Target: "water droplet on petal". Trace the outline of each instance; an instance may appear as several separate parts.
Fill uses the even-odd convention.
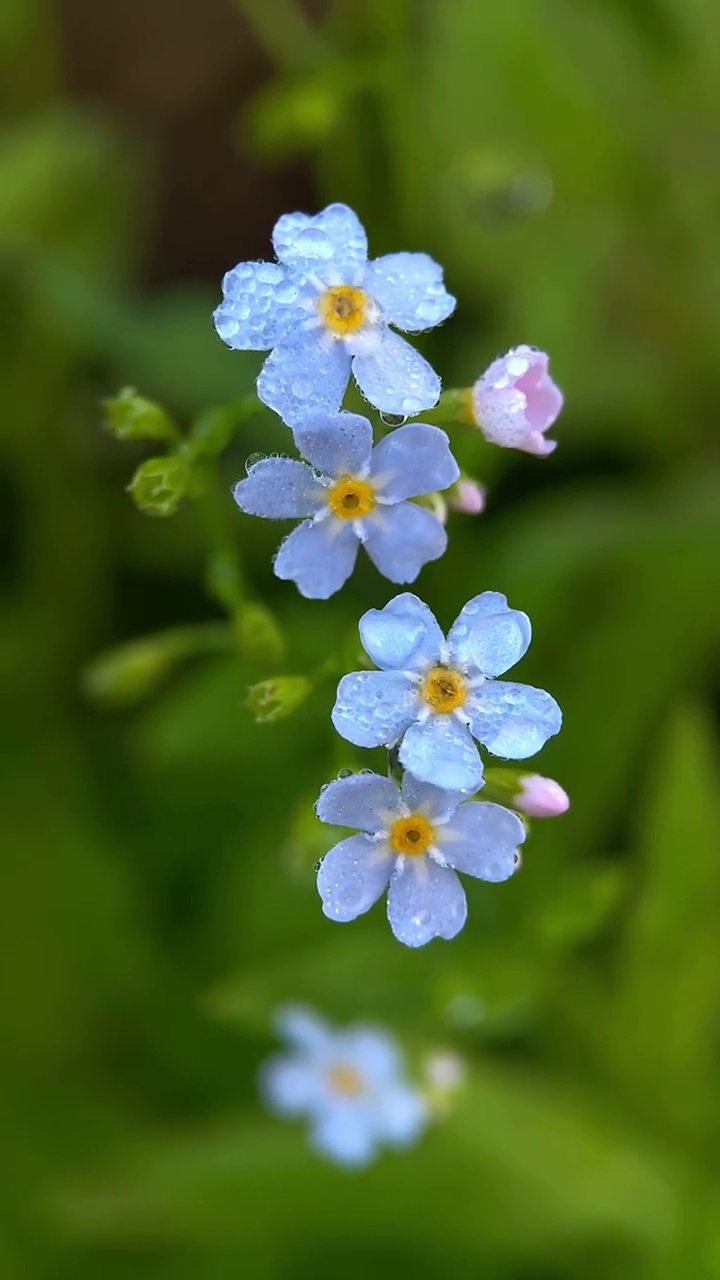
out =
[[[245,469],[248,474],[258,463],[264,460],[265,456],[261,453],[257,452],[250,455],[247,459],[245,465]]]
[[[337,775],[338,779],[343,779],[352,776],[354,771],[349,768],[345,768],[339,770]]]
[[[379,416],[382,422],[389,427],[396,427],[404,425],[407,421],[407,416],[391,414],[380,412]]]

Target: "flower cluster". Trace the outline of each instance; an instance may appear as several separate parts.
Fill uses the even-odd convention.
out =
[[[447,320],[456,303],[443,285],[441,268],[426,253],[396,253],[368,262],[366,234],[351,209],[335,203],[313,217],[299,213],[282,216],[273,233],[277,262],[241,263],[227,274],[214,320],[218,335],[232,348],[270,350],[256,385],[259,399],[283,417],[301,458],[267,457],[253,463],[233,492],[240,510],[260,517],[301,521],[281,544],[273,566],[279,578],[293,581],[304,597],[324,600],[341,588],[353,571],[360,545],[383,576],[398,585],[414,582],[424,565],[444,554],[447,544],[444,522],[448,507],[477,515],[484,507],[485,491],[475,480],[460,473],[445,432],[433,424],[405,421],[437,405],[441,381],[423,358],[394,329],[416,333]],[[391,768],[405,771],[397,782],[369,771],[339,779],[324,787],[316,806],[321,821],[356,830],[325,854],[317,881],[325,915],[348,922],[369,909],[387,890],[388,919],[395,937],[411,948],[456,935],[466,922],[466,899],[457,871],[488,882],[506,881],[518,866],[526,828],[515,810],[544,815],[562,812],[564,793],[553,781],[532,774],[508,793],[512,807],[472,798],[484,784],[480,748],[511,761],[532,757],[561,726],[561,709],[546,691],[499,678],[524,656],[532,637],[529,619],[493,590],[470,599],[445,637],[428,605],[409,592],[363,614],[358,630],[373,667],[341,678],[331,719],[338,733],[358,747],[389,749]],[[295,1015],[293,1037],[301,1058],[273,1065],[265,1088],[278,1106],[311,1114],[315,1144],[350,1162],[364,1160],[375,1139],[401,1140],[406,1130],[389,1128],[382,1090],[400,1087],[377,1042],[365,1033],[343,1040]],[[520,345],[493,362],[471,390],[446,393],[444,416],[470,421],[493,443],[546,456],[556,445],[544,436],[563,406],[561,394],[549,375],[546,354]],[[403,421],[375,444],[370,420],[341,408],[351,374],[373,408]],[[406,1126],[417,1127],[420,1117],[407,1102]]]
[[[430,1117],[424,1095],[406,1079],[402,1057],[395,1041],[381,1029],[362,1025],[336,1032],[308,1009],[293,1007],[280,1010],[276,1019],[278,1029],[288,1042],[291,1052],[266,1061],[260,1075],[260,1089],[269,1105],[277,1112],[288,1117],[307,1116],[310,1122],[310,1146],[341,1166],[358,1167],[371,1162],[379,1145],[406,1147],[417,1139]]]

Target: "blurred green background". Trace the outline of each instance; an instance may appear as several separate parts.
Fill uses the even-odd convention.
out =
[[[289,0],[126,0],[118,6],[3,0],[0,207],[3,570],[0,640],[6,670],[2,885],[2,1275],[9,1280],[212,1280],[413,1275],[519,1280],[720,1278],[720,821],[716,712],[720,511],[717,422],[720,392],[720,8],[708,0],[334,0],[298,8]],[[546,348],[567,402],[548,461],[494,449],[460,428],[453,440],[461,462],[491,488],[484,517],[451,517],[449,555],[424,570],[417,587],[447,625],[472,593],[500,589],[533,619],[535,642],[517,677],[550,688],[565,710],[565,729],[534,764],[571,792],[569,815],[534,827],[521,874],[506,886],[469,885],[470,920],[459,940],[410,953],[392,940],[381,909],[342,929],[320,915],[312,867],[328,841],[313,825],[311,800],[338,768],[369,763],[331,733],[332,678],[322,680],[292,717],[258,727],[243,702],[249,683],[313,671],[332,654],[352,654],[356,617],[395,593],[366,563],[331,603],[306,603],[270,572],[279,526],[239,516],[228,492],[251,452],[287,449],[287,431],[266,412],[241,424],[219,462],[216,489],[164,521],[140,514],[124,490],[135,468],[158,447],[116,443],[102,428],[101,401],[129,382],[187,424],[208,405],[226,405],[251,390],[258,359],[224,350],[209,323],[222,272],[240,259],[267,256],[273,220],[286,209],[316,210],[332,199],[351,203],[368,226],[372,253],[422,248],[442,262],[460,307],[442,330],[419,342],[451,385],[468,385],[498,352],[520,341]],[[266,1116],[255,1097],[255,1069],[272,1047],[269,1014],[286,999],[308,1001],[333,1019],[376,1018],[400,1034],[415,1071],[432,1048],[451,1047],[467,1058],[470,1079],[452,1114],[407,1155],[385,1154],[369,1172],[348,1176],[306,1153],[301,1128]],[[163,675],[163,640],[119,675],[97,658],[112,647],[172,628],[222,622],[228,573],[241,634],[237,652],[209,652]],[[269,606],[287,646],[284,659],[265,615],[247,612],[248,600]]]

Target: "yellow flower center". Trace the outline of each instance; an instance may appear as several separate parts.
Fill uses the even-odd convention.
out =
[[[450,713],[464,704],[466,696],[466,688],[465,681],[458,671],[441,667],[435,667],[428,672],[422,684],[422,695],[428,705],[437,713]]]
[[[368,482],[348,476],[342,476],[330,490],[328,496],[328,503],[333,514],[341,519],[348,520],[355,519],[366,515],[376,506],[376,499],[372,485]]]
[[[352,1067],[340,1063],[330,1067],[326,1074],[328,1086],[334,1092],[347,1097],[356,1097],[364,1093],[364,1083],[358,1071]]]
[[[340,337],[349,335],[358,331],[366,321],[368,298],[363,290],[352,286],[340,285],[326,289],[319,297],[318,308],[322,322],[331,332]]]
[[[433,842],[435,837],[434,829],[423,815],[416,813],[404,818],[396,819],[390,831],[390,842],[394,850],[399,854],[414,856],[423,854]]]

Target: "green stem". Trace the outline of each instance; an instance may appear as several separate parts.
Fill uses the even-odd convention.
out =
[[[327,59],[328,50],[320,34],[294,0],[236,0],[237,5],[257,39],[271,59],[282,69],[288,71],[300,71],[312,69]]]

